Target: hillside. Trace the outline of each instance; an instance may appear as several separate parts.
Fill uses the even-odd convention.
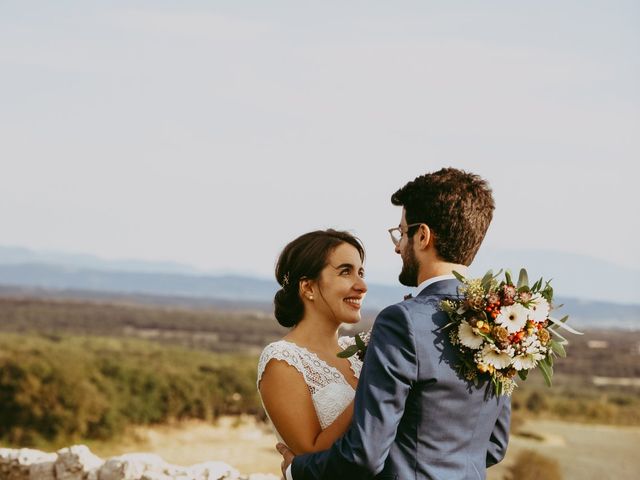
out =
[[[139,272],[82,269],[52,264],[0,264],[0,295],[7,295],[97,299],[105,298],[123,298],[137,302],[189,307],[215,307],[249,309],[258,309],[267,313],[271,311],[271,303],[278,286],[275,281],[246,276],[232,275],[217,276],[182,273]],[[558,290],[557,304],[564,304],[561,314],[570,316],[573,324],[580,328],[595,328],[640,329],[640,304],[624,304],[565,297]],[[370,283],[364,309],[373,314],[390,304],[400,302],[406,293],[415,293],[408,287],[392,286]]]

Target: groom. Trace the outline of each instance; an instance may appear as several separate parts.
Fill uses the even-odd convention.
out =
[[[323,479],[485,479],[487,468],[502,460],[507,448],[510,413],[509,398],[490,395],[486,384],[477,385],[456,374],[456,348],[449,342],[446,313],[439,311],[440,300],[457,296],[460,284],[451,273],[455,270],[463,275],[479,249],[493,215],[494,203],[489,185],[478,176],[451,167],[416,178],[392,195],[392,204],[403,207],[400,226],[390,230],[396,253],[400,254],[403,264],[399,279],[405,286],[418,286],[418,296],[386,308],[378,316],[375,322],[356,393],[352,427],[328,450],[296,457],[281,443],[276,447],[283,456],[283,475],[292,480]]]

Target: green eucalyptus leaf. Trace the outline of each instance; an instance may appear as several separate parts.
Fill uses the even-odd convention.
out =
[[[443,330],[445,330],[449,328],[458,324],[460,322],[454,321],[452,321],[448,323],[441,328]]]
[[[359,334],[356,334],[355,337],[356,346],[360,349],[358,350],[362,350],[366,349],[366,346]]]
[[[510,271],[508,270],[505,271],[505,275],[506,283],[509,285],[513,285],[513,284]]]
[[[547,328],[552,334],[552,338],[557,341],[563,345],[567,345],[568,343],[567,339],[558,331],[559,327],[555,324],[552,326],[556,328],[549,327]]]
[[[528,370],[520,370],[518,371],[518,375],[524,382],[527,378],[528,374]]]
[[[464,283],[466,281],[465,277],[461,275],[461,274],[454,270],[452,273],[456,279],[460,280],[459,281]]]
[[[522,268],[520,271],[518,281],[517,287],[518,289],[525,286],[528,287],[528,275],[526,269]]]
[[[343,351],[338,353],[337,356],[340,358],[348,358],[352,356],[358,352],[359,350],[357,346],[355,345],[351,345],[343,350]]]
[[[490,285],[493,279],[493,271],[489,270],[483,277],[481,280],[481,284],[485,290],[486,291]]]
[[[545,382],[548,387],[551,387],[552,384],[551,379],[552,375],[552,371],[550,367],[543,361],[539,362],[538,365],[541,371],[544,378]]]
[[[552,350],[554,353],[562,358],[566,358],[566,352],[564,346],[560,343],[554,340],[550,340],[550,346]]]

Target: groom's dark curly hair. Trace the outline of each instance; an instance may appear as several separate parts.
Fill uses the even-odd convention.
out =
[[[435,237],[435,248],[442,261],[466,265],[470,265],[481,245],[493,216],[495,206],[491,189],[486,181],[477,175],[453,168],[443,168],[441,170],[418,177],[394,193],[391,198],[393,205],[405,207],[407,224],[424,223],[428,225]],[[418,226],[410,227],[407,234],[411,242]]]

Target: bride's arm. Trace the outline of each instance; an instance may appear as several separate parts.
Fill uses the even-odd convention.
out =
[[[266,366],[259,385],[260,393],[265,407],[275,427],[285,442],[296,455],[324,450],[328,448],[348,430],[353,416],[353,402],[344,410],[330,426],[322,430],[318,420],[309,390],[302,376],[295,368],[280,360],[271,360]]]

